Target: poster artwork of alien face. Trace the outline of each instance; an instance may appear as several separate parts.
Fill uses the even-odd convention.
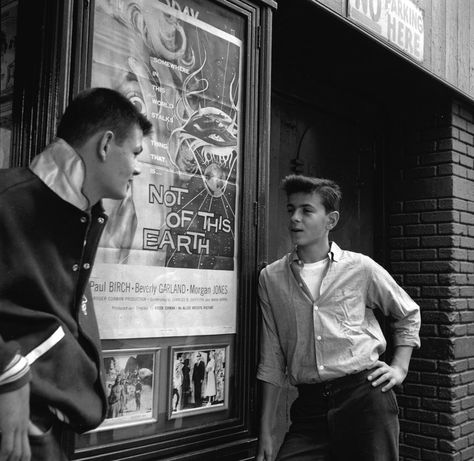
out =
[[[103,262],[201,269],[234,270],[235,260],[238,198],[240,89],[242,43],[225,17],[202,7],[202,2],[142,0],[97,0],[96,5],[96,22],[102,27],[95,27],[92,76],[92,85],[112,87],[122,92],[133,101],[155,126],[152,136],[145,141],[144,152],[140,157],[142,173],[134,181],[127,198],[119,204],[106,204],[110,217],[98,257]]]

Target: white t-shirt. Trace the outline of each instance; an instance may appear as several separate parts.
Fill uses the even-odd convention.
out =
[[[301,276],[312,295],[313,299],[318,299],[320,294],[320,289],[323,277],[325,273],[329,258],[324,259],[313,263],[304,263],[304,264],[301,270]]]

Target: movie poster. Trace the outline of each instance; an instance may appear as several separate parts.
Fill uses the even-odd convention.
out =
[[[127,197],[121,202],[107,201],[105,205],[109,218],[100,246],[91,278],[91,286],[102,339],[235,333],[236,320],[237,246],[240,146],[239,120],[241,115],[240,86],[242,67],[242,42],[223,19],[221,29],[200,19],[203,2],[185,2],[150,0],[97,0],[95,11],[91,86],[104,86],[119,90],[138,106],[154,125],[153,135],[145,140],[144,151],[139,157],[141,173],[134,181]]]

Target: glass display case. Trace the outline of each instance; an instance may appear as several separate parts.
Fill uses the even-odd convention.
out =
[[[157,459],[251,459],[255,451],[257,427],[257,383],[255,378],[258,348],[258,315],[256,290],[259,261],[265,259],[264,233],[270,110],[270,72],[271,0],[38,0],[34,2],[18,0],[17,76],[15,83],[12,165],[25,165],[54,138],[57,124],[69,101],[81,90],[95,86],[114,88],[129,98],[154,124],[139,159],[141,174],[135,178],[127,196],[121,203],[103,202],[109,216],[89,283],[101,337],[108,412],[100,427],[76,437],[73,459],[104,461]]]

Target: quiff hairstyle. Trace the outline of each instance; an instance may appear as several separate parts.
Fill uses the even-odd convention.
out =
[[[57,136],[63,139],[71,145],[79,147],[99,131],[110,130],[115,134],[118,144],[122,144],[134,126],[140,127],[145,137],[152,132],[152,123],[142,114],[132,102],[119,92],[106,88],[92,88],[79,93],[69,105],[61,119],[57,132]]]
[[[339,211],[342,194],[340,187],[337,183],[331,180],[322,178],[310,177],[302,175],[297,175],[293,174],[285,177],[282,181],[282,189],[286,192],[287,196],[297,193],[305,193],[309,194],[313,193],[317,193],[321,198],[322,203],[327,213],[334,211]]]

